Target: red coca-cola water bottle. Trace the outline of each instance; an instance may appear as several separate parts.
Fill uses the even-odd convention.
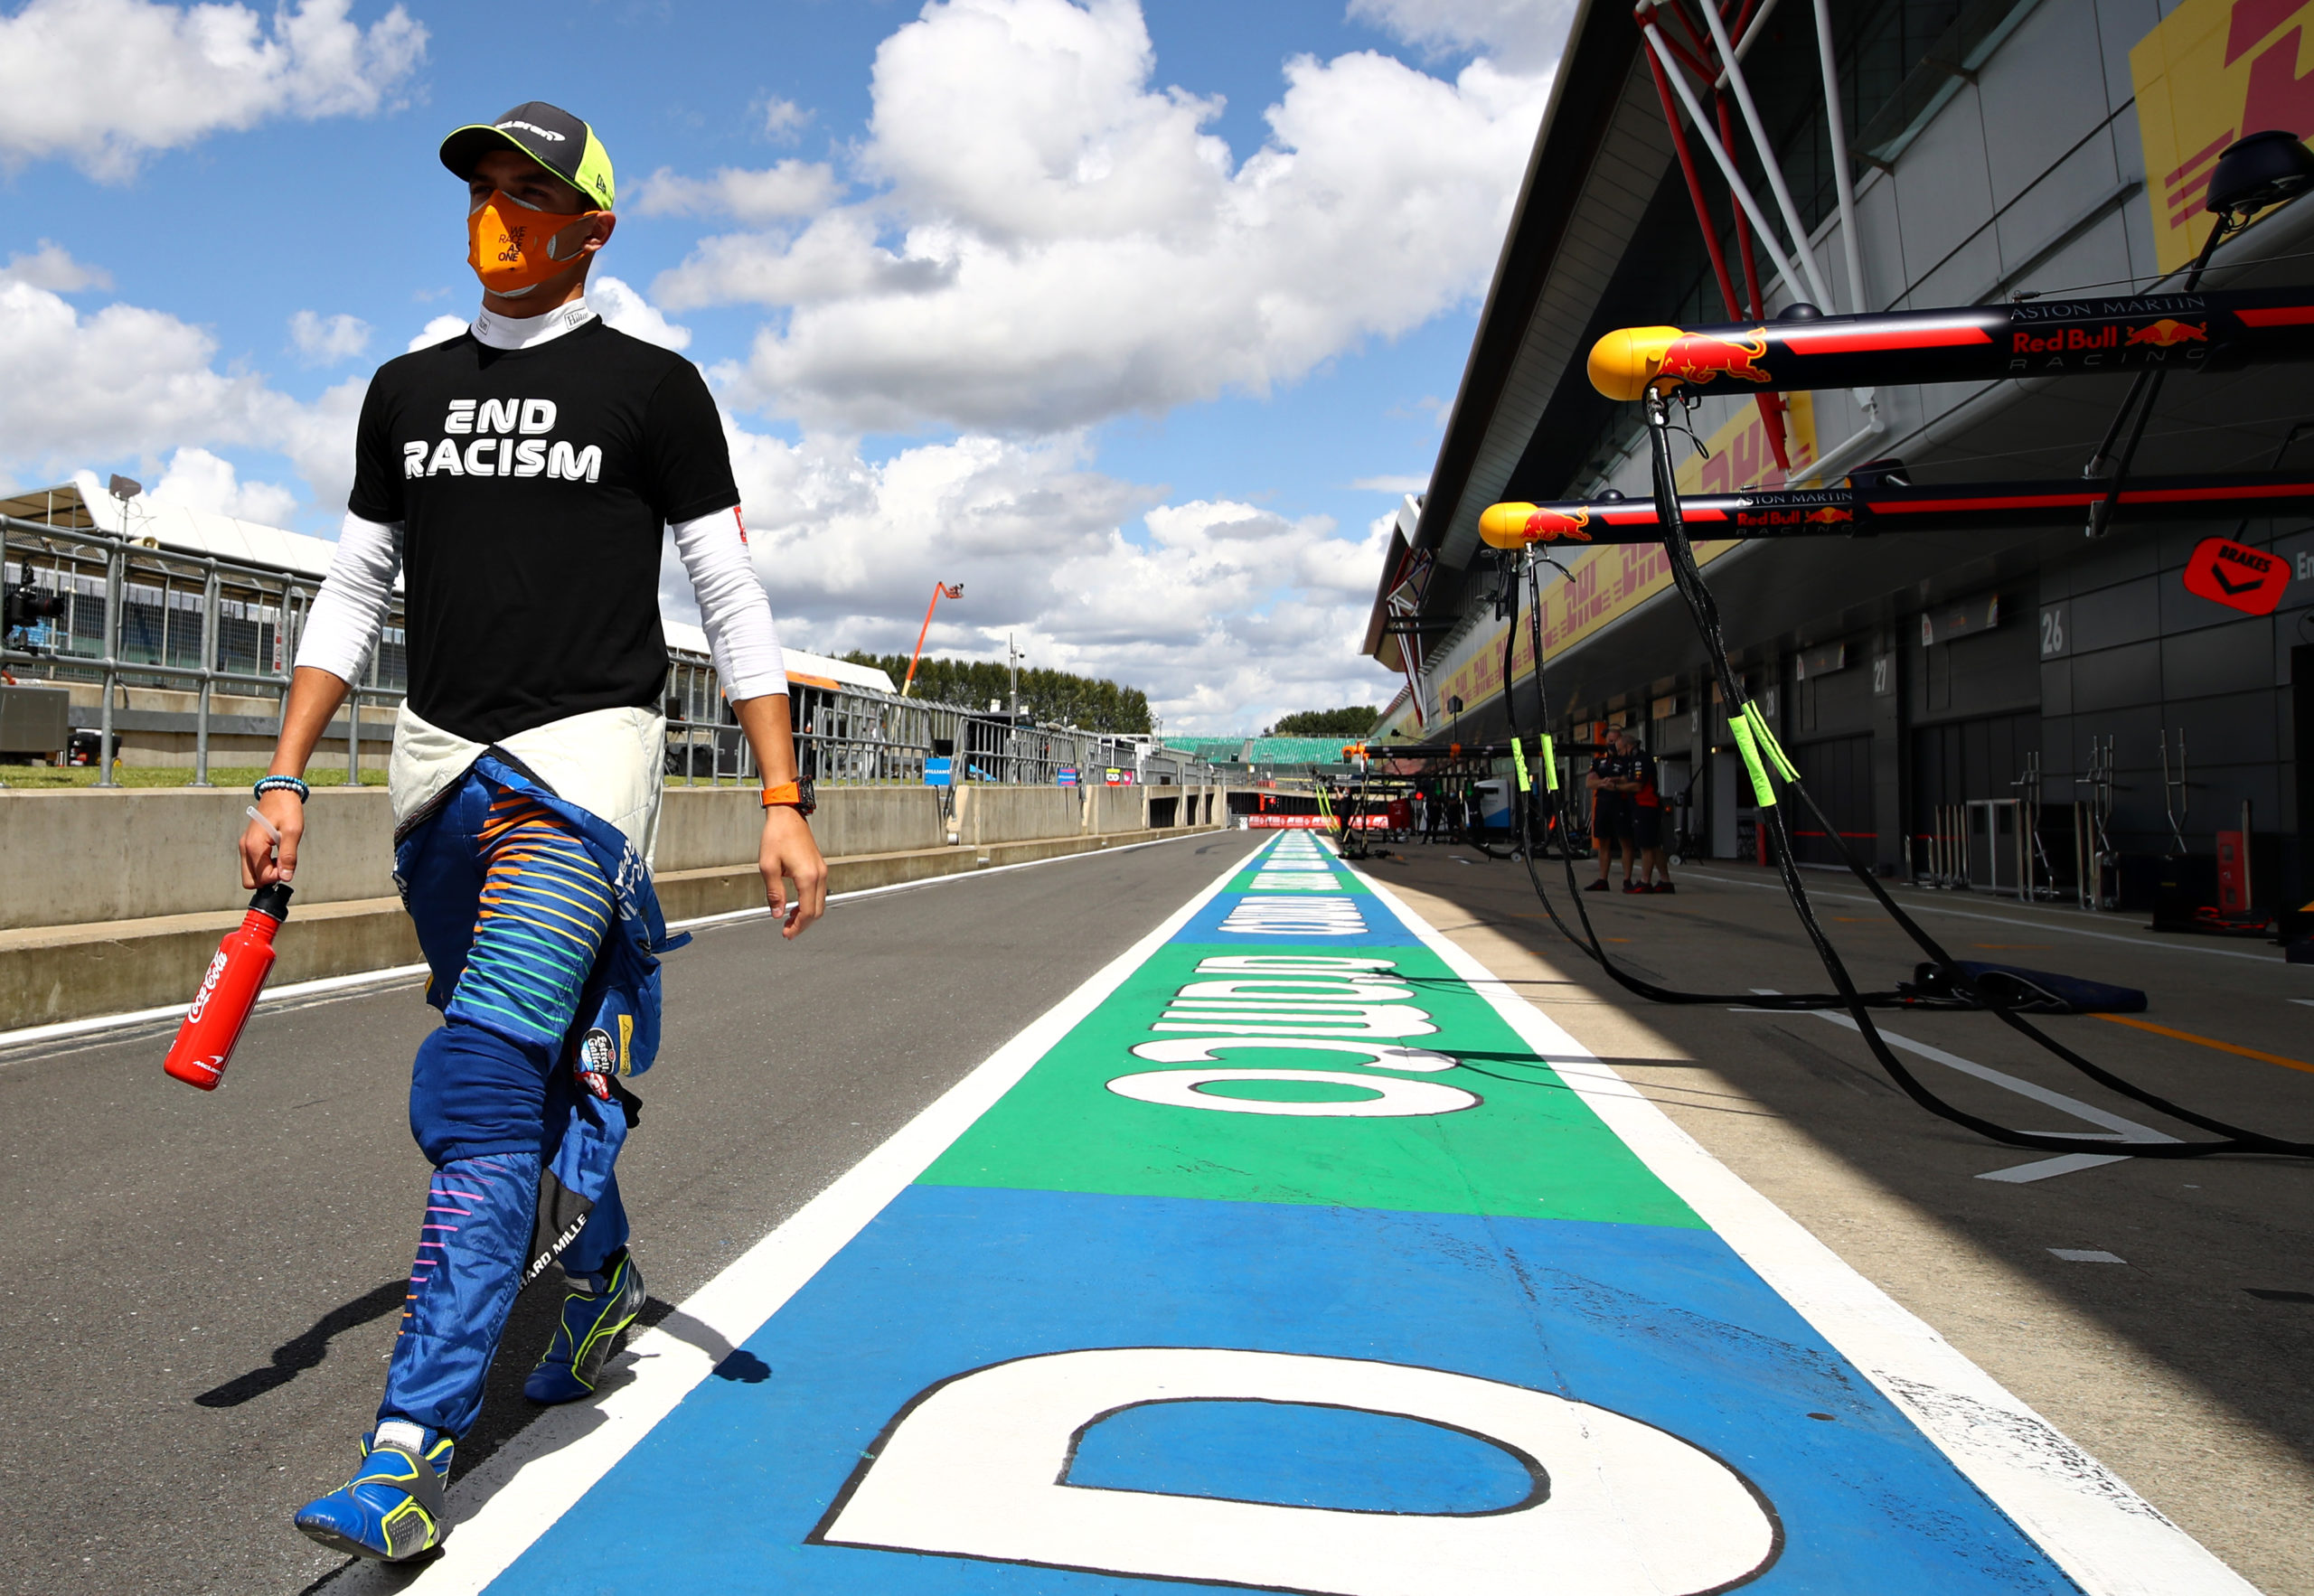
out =
[[[287,913],[291,887],[278,883],[258,889],[240,926],[227,935],[211,962],[164,1065],[168,1075],[206,1091],[216,1088],[276,957],[274,939]]]

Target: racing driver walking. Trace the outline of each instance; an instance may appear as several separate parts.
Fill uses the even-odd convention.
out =
[[[296,1527],[325,1546],[395,1563],[437,1546],[448,1528],[443,1500],[456,1441],[476,1420],[490,1365],[519,1287],[559,1262],[567,1291],[557,1329],[524,1386],[531,1400],[553,1404],[590,1395],[613,1343],[645,1301],[613,1169],[635,1101],[622,1081],[649,1066],[659,1042],[658,954],[672,948],[651,880],[666,733],[658,708],[668,666],[655,594],[665,526],[693,583],[717,671],[766,779],[759,868],[790,939],[821,915],[826,871],[805,820],[775,621],[748,558],[727,445],[709,389],[689,361],[606,326],[583,297],[588,267],[615,228],[612,164],[588,124],[541,101],[449,134],[440,158],[468,187],[469,260],[483,282],[482,311],[466,333],[381,367],[362,407],[349,516],[301,643],[275,758],[256,795],[280,841],[254,823],[240,840],[246,886],[292,880],[303,829],[304,767],[375,641],[398,573],[405,584],[409,682],[390,757],[397,880],[432,973],[427,995],[444,1018],[416,1051],[409,1103],[411,1132],[434,1169],[383,1398],[352,1479],[296,1513]]]

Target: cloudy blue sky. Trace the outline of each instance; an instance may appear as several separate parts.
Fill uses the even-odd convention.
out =
[[[596,0],[523,12],[428,0],[287,0],[277,10],[133,0],[36,0],[0,7],[0,173],[9,220],[0,256],[0,483],[17,488],[123,470],[161,497],[334,537],[350,475],[351,423],[374,364],[472,314],[461,190],[433,153],[447,128],[542,98],[591,120],[617,165],[620,228],[597,268],[595,299],[615,323],[699,361],[723,403],[760,568],[793,647],[906,649],[935,578],[965,583],[934,630],[939,652],[993,658],[1014,633],[1033,662],[1144,686],[1173,730],[1240,731],[1293,709],[1388,698],[1396,683],[1354,652],[1396,495],[1427,474],[1567,23],[1565,0]]]

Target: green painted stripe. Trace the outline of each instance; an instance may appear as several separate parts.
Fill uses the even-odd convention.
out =
[[[1705,1225],[1430,949],[1323,942],[1267,946],[1171,944],[1160,950],[929,1168],[922,1180],[930,1184],[1615,1222],[1703,1229]],[[1230,1047],[1213,1067],[1321,1071],[1444,1084],[1479,1095],[1482,1104],[1452,1113],[1396,1118],[1289,1117],[1138,1102],[1107,1089],[1115,1077],[1188,1066],[1134,1056],[1133,1047],[1155,1040],[1218,1034],[1218,1027],[1165,1016],[1186,984],[1232,977],[1198,969],[1203,959],[1251,954],[1387,958],[1436,1031],[1390,1038],[1392,1045],[1444,1052],[1461,1063],[1437,1073],[1378,1070],[1350,1054],[1277,1047]],[[1303,1102],[1331,1096],[1309,1082],[1261,1094]],[[1251,1088],[1231,1085],[1216,1095],[1243,1097]]]
[[[1312,891],[1326,891],[1354,896],[1373,896],[1364,882],[1353,875],[1337,867],[1329,868],[1263,870],[1250,868],[1233,878],[1226,891],[1264,897],[1288,896],[1306,896]],[[1323,887],[1318,886],[1314,878],[1322,872],[1331,878]],[[1297,878],[1312,878],[1307,886],[1296,885]],[[1262,878],[1266,878],[1268,886],[1256,884]]]

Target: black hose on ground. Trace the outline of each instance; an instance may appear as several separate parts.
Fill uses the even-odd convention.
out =
[[[1654,1002],[1719,1004],[1783,1011],[1846,1009],[1880,1066],[1907,1096],[1929,1112],[2002,1144],[2064,1154],[2112,1144],[2128,1147],[2130,1156],[2182,1159],[2243,1151],[2314,1159],[2314,1145],[2271,1137],[2198,1113],[2105,1070],[2044,1032],[1989,990],[1904,910],[1830,823],[1759,720],[1753,720],[1725,645],[1716,600],[1703,581],[1681,519],[1670,445],[1668,402],[1652,392],[1646,398],[1656,501],[1673,579],[1697,626],[1736,737],[1762,798],[1759,822],[1794,911],[1836,990],[1819,994],[1691,993],[1661,987],[1619,969],[1600,941],[1576,882],[1572,851],[1563,848],[1567,881],[1585,934],[1578,938],[1553,905],[1536,865],[1538,840],[1530,789],[1521,789],[1513,811],[1530,882],[1554,925],[1621,986]],[[1871,1010],[1888,1008],[1971,1007],[1989,1011],[2018,1033],[2108,1089],[2219,1138],[2214,1141],[2121,1143],[2019,1131],[1971,1113],[1935,1094],[1897,1057],[1876,1026]],[[1815,915],[1773,794],[1772,768],[1820,824],[1845,864],[1891,917],[1965,997],[1965,1003],[1934,1003],[1901,992],[1860,992]],[[1538,587],[1529,562],[1530,621],[1540,716],[1547,726]],[[1518,587],[1514,582],[1504,661],[1505,702],[1514,744],[1519,737],[1510,668],[1517,628]],[[1553,814],[1547,830],[1563,824],[1563,811]]]

